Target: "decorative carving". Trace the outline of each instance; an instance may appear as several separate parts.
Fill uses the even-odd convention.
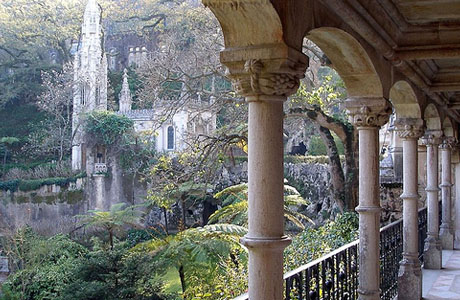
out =
[[[350,122],[354,124],[354,126],[359,127],[379,127],[387,123],[392,112],[392,107],[389,101],[383,98],[354,98],[346,100],[345,106],[350,117]]]
[[[435,146],[439,145],[442,141],[440,136],[441,136],[442,133],[439,131],[433,131],[431,130],[426,132],[424,137],[422,139],[422,144],[423,144],[427,146]]]
[[[266,71],[264,70],[268,69],[262,61],[258,59],[249,59],[244,64],[244,73],[229,76],[232,80],[235,91],[242,96],[262,95],[277,96],[284,96],[286,97],[296,92],[299,86],[300,79],[304,77],[304,72],[307,66],[296,65],[286,70]]]
[[[395,123],[397,132],[400,138],[405,139],[417,139],[421,137],[423,135],[424,131],[424,123],[422,119],[407,118],[403,118],[401,119],[397,119]]]
[[[439,147],[444,150],[451,149],[457,146],[457,141],[455,137],[444,137],[442,140],[442,142]]]

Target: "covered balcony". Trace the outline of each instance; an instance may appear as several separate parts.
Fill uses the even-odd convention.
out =
[[[249,251],[249,288],[248,297],[252,300],[315,299],[400,299],[452,299],[456,287],[455,266],[457,253],[443,257],[443,249],[453,251],[455,240],[460,238],[459,211],[460,162],[458,141],[460,98],[460,7],[459,1],[393,0],[366,1],[362,0],[202,0],[220,22],[224,34],[225,48],[221,53],[221,61],[227,68],[235,90],[249,102],[249,157],[248,161],[249,185],[249,233],[241,240]],[[308,67],[309,58],[301,51],[305,36],[321,48],[331,65],[344,80],[348,96],[345,107],[359,136],[359,205],[355,208],[359,215],[359,240],[297,270],[283,276],[283,250],[291,241],[284,235],[283,220],[283,102],[296,91]],[[379,129],[386,123],[393,112],[397,115],[395,123],[403,153],[403,219],[380,230],[379,171]],[[419,207],[419,185],[427,195],[426,208]],[[443,207],[439,209],[439,193]]]

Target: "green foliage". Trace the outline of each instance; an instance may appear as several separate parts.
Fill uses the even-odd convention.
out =
[[[327,151],[326,146],[320,136],[311,136],[309,146],[307,151],[308,155],[315,156],[323,156],[327,155]],[[338,137],[334,135],[334,141],[337,147],[339,155],[343,155],[344,153],[344,147],[341,141]]]
[[[181,278],[181,282],[184,295],[188,300],[188,295],[194,295],[205,286],[208,291],[211,288],[216,288],[212,284],[214,278],[218,275],[225,275],[224,271],[219,264],[227,258],[234,256],[234,253],[243,251],[239,243],[239,238],[247,233],[247,229],[243,227],[231,224],[216,224],[197,228],[191,228],[180,232],[175,235],[171,235],[160,239],[155,238],[144,243],[139,244],[133,248],[133,253],[143,253],[148,252],[155,256],[156,261],[165,267],[175,266]]]
[[[315,228],[307,228],[301,233],[294,237],[291,245],[287,247],[284,253],[285,263],[285,271],[289,271],[320,257],[337,248],[358,238],[358,217],[356,213],[352,212],[346,212],[337,216],[336,221],[330,221],[321,227]]]
[[[128,206],[124,203],[119,203],[111,206],[110,211],[88,210],[89,214],[85,215],[80,215],[81,223],[88,227],[93,227],[105,230],[109,235],[109,242],[112,250],[114,246],[114,235],[117,231],[121,231],[125,225],[138,226],[140,221],[140,217],[143,213],[135,208],[137,206]]]
[[[36,190],[45,185],[58,185],[62,187],[66,187],[71,183],[76,183],[77,179],[86,177],[86,173],[80,173],[75,176],[66,178],[61,177],[55,178],[34,179],[30,180],[15,180],[0,182],[0,190],[15,192],[18,189],[25,192],[30,191]]]
[[[25,229],[18,232],[6,245],[11,261],[15,267],[16,272],[9,276],[7,281],[2,287],[2,300],[20,299],[65,300],[71,299],[80,300],[102,300],[125,299],[148,300],[161,300],[174,299],[162,291],[164,283],[161,278],[164,270],[154,259],[150,254],[129,252],[129,243],[118,243],[113,250],[107,251],[101,244],[97,238],[92,238],[92,248],[87,248],[71,240],[67,236],[59,235],[49,238],[42,237],[34,233],[29,229]]]
[[[17,190],[20,182],[20,180],[12,180],[10,181],[0,182],[0,190],[6,191],[10,191],[13,192]]]
[[[132,96],[133,104],[133,109],[138,109],[137,105],[138,91],[142,89],[142,83],[139,79],[138,73],[132,68],[128,68],[128,82],[130,91]],[[109,71],[108,76],[108,80],[110,85],[113,89],[113,94],[115,102],[119,104],[119,96],[122,88],[123,78],[123,71],[118,72],[114,71]]]
[[[134,128],[134,124],[132,120],[124,116],[118,115],[112,112],[104,111],[97,111],[87,114],[84,127],[86,132],[90,134],[94,139],[94,141],[110,146],[118,142],[123,141],[126,139],[128,133],[131,133]]]
[[[248,218],[248,183],[242,183],[236,185],[230,186],[215,194],[214,197],[218,199],[223,199],[224,206],[212,214],[209,218],[209,223],[230,223],[247,226]],[[309,204],[294,187],[284,184],[284,214],[286,219],[298,228],[303,229],[305,228],[303,222],[307,221],[313,224],[313,221],[306,216],[296,211],[294,208]]]
[[[7,244],[5,248],[11,259],[13,266],[19,270],[9,276],[7,281],[3,284],[2,288],[6,295],[12,299],[56,299],[61,293],[66,285],[73,281],[72,271],[77,260],[88,251],[82,246],[63,235],[57,235],[50,238],[45,238],[37,235],[28,228],[19,231]]]

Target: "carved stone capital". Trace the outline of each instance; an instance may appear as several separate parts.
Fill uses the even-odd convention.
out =
[[[380,127],[386,123],[387,123],[392,112],[392,107],[389,101],[383,98],[352,98],[346,100],[345,105],[350,118],[350,122],[357,127]]]
[[[395,121],[396,131],[400,138],[405,139],[417,139],[421,137],[423,135],[424,131],[424,122],[422,119],[412,118],[400,118]]]
[[[231,79],[236,92],[250,101],[255,101],[262,98],[266,99],[283,100],[290,95],[296,92],[299,86],[300,79],[304,77],[306,69],[308,66],[308,57],[296,50],[280,43],[281,44],[257,46],[233,49],[232,48],[224,50],[221,54],[221,61],[227,68],[227,77]]]
[[[272,62],[266,60],[256,59],[249,59],[244,62],[244,68],[239,72],[235,73],[235,70],[229,74],[229,77],[232,81],[234,89],[237,93],[245,97],[256,96],[276,96],[287,97],[295,93],[299,86],[300,79],[304,77],[305,72],[307,65],[299,62],[295,63],[291,62],[285,65],[279,66],[271,66]],[[277,65],[279,62],[275,62]]]
[[[441,137],[442,133],[441,131],[435,130],[429,130],[425,132],[425,134],[421,140],[424,145],[429,146],[435,146],[439,145],[442,141]]]
[[[439,147],[444,150],[451,149],[457,146],[458,144],[456,139],[454,138],[456,137],[443,137],[442,142]]]

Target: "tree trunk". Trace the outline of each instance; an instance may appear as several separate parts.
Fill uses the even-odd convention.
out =
[[[113,234],[112,230],[109,230],[109,239],[111,250],[113,250],[114,243],[113,242]]]
[[[317,125],[317,128],[323,141],[326,146],[327,152],[329,159],[329,165],[331,177],[333,192],[336,203],[341,213],[344,211],[345,205],[345,178],[341,163],[340,158],[336,144],[333,137],[331,133],[327,128]]]
[[[167,210],[164,206],[163,208],[163,212],[165,220],[165,229],[166,235],[169,235],[168,226],[167,211]]]
[[[181,285],[183,295],[183,299],[185,299],[186,284],[185,283],[185,273],[183,265],[180,265],[179,270],[179,274]]]
[[[345,176],[345,202],[348,209],[352,210],[358,206],[358,184],[359,186],[358,161],[357,159],[358,155],[358,141],[357,132],[352,128],[347,132],[347,138],[344,144],[345,166],[344,170]]]
[[[308,108],[292,108],[287,116],[288,117],[301,117],[310,119],[318,127],[319,126],[327,129],[335,133],[342,142],[344,146],[344,151],[345,159],[344,168],[340,165],[344,179],[343,200],[346,208],[352,210],[358,205],[358,158],[358,141],[357,132],[352,126],[325,114],[318,105]],[[323,138],[323,140],[327,147],[329,138]]]
[[[184,194],[182,194],[180,198],[181,200],[182,217],[182,224],[184,231],[187,228],[186,223],[186,209],[185,205],[186,195]]]

